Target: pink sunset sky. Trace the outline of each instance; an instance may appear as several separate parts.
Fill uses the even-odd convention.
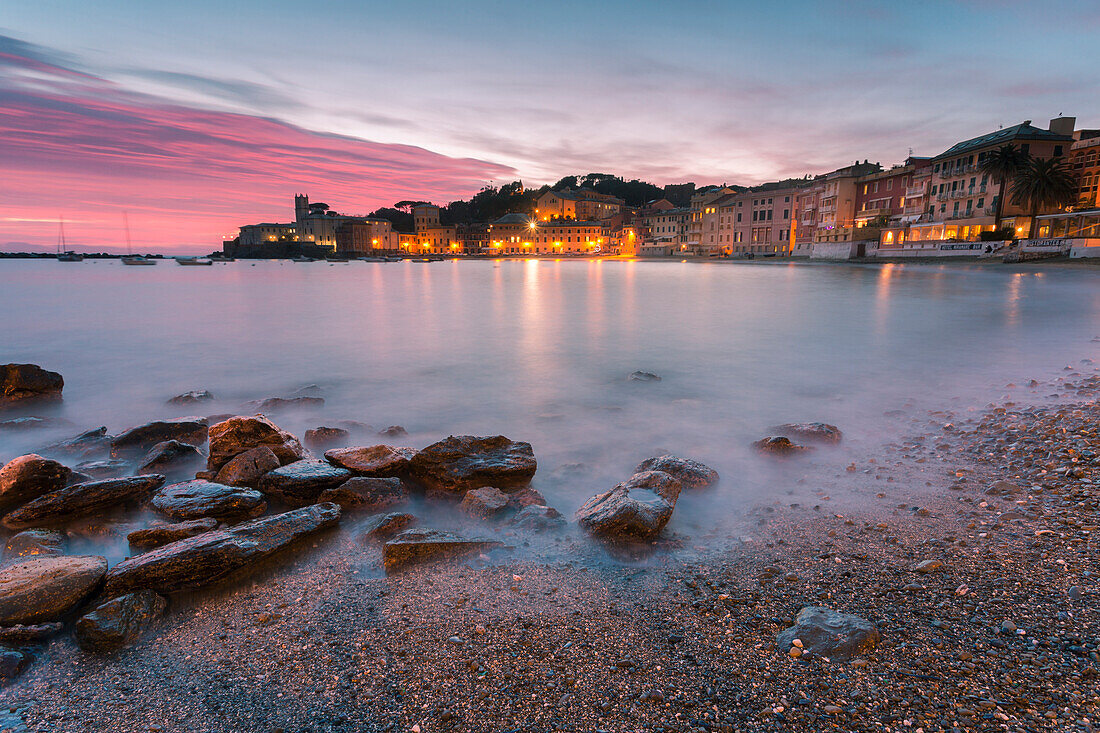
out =
[[[765,5],[688,0],[678,3],[561,0],[552,4],[419,0],[382,4],[334,0],[321,8],[278,0],[192,0],[187,4],[9,0],[0,5],[0,251],[52,249],[63,216],[70,248],[125,252],[123,214],[128,216],[135,250],[208,254],[241,224],[291,219],[293,195],[302,191],[344,213],[364,213],[406,198],[444,202],[467,197],[489,183],[550,184],[565,175],[604,172],[656,183],[745,184],[825,172],[863,158],[890,165],[915,155],[936,155],[957,141],[1030,119],[1041,125],[1058,114],[1075,115],[1082,127],[1100,127],[1100,9],[1087,0],[1055,0],[1042,4],[1012,0],[937,0],[906,5],[860,0],[790,0]],[[1004,43],[1026,27],[1029,38],[1058,38],[1058,43]]]

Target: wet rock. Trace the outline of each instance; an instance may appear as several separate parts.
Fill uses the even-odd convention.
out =
[[[11,626],[0,627],[0,644],[18,646],[41,643],[60,632],[63,626],[60,622],[50,622],[48,623],[23,625],[19,624]],[[0,733],[4,731],[0,728]]]
[[[325,490],[319,495],[319,500],[337,503],[346,511],[354,510],[374,512],[407,502],[408,494],[400,479],[392,477],[387,478],[373,477],[352,477],[337,487]]]
[[[0,648],[0,678],[8,679],[12,679],[18,676],[30,662],[30,656],[21,650],[6,648]]]
[[[452,533],[429,529],[407,529],[385,543],[383,550],[383,563],[387,573],[393,573],[411,566],[415,565],[465,557],[481,553],[488,549],[500,546],[501,542],[479,539],[468,539]]]
[[[288,397],[290,398],[276,397],[251,401],[244,405],[248,409],[263,412],[275,412],[289,409],[318,408],[324,406],[325,400],[320,397],[306,396]]]
[[[640,371],[635,371],[629,375],[629,381],[658,382],[663,379],[659,376],[650,372]]]
[[[156,421],[128,429],[110,440],[112,455],[116,457],[126,451],[147,451],[157,444],[165,441],[174,440],[195,446],[199,446],[206,442],[208,434],[208,423],[206,418],[190,416]]]
[[[16,558],[51,555],[63,555],[67,548],[67,539],[65,535],[59,532],[50,530],[26,530],[13,535],[8,540],[3,551],[3,560],[7,561]]]
[[[253,448],[267,446],[279,460],[280,464],[284,465],[303,458],[306,454],[304,449],[295,437],[281,429],[262,415],[252,417],[236,416],[211,426],[209,432],[210,440],[208,464],[208,470],[217,472],[233,458]]]
[[[78,517],[82,518],[125,505],[142,501],[155,489],[164,484],[165,476],[157,474],[142,476],[112,479],[76,484],[44,495],[7,514],[2,523],[10,529],[20,529],[40,525],[48,525],[67,521]]]
[[[396,448],[386,445],[377,445],[366,447],[352,447],[329,450],[325,452],[325,458],[335,465],[347,469],[360,476],[387,477],[402,476],[407,474],[410,460],[418,452],[410,448]]]
[[[146,550],[205,533],[216,529],[218,525],[217,519],[210,517],[175,523],[158,525],[144,529],[133,531],[126,536],[130,545],[139,549]]]
[[[694,460],[670,455],[664,455],[648,459],[639,464],[635,469],[635,473],[653,470],[662,471],[678,479],[685,489],[707,488],[717,483],[719,479],[718,472],[702,463]]]
[[[451,436],[423,449],[412,458],[409,465],[411,474],[428,488],[442,492],[456,492],[490,486],[502,489],[518,489],[528,484],[538,467],[530,443],[513,441],[503,436],[482,437],[466,436]]]
[[[91,596],[99,587],[107,570],[107,558],[96,556],[46,556],[26,559],[0,566],[0,626],[7,626],[60,620]]]
[[[402,426],[398,425],[392,425],[380,431],[377,434],[382,437],[393,438],[398,438],[407,436],[408,434],[407,430]]]
[[[83,651],[103,653],[114,651],[133,643],[147,632],[166,609],[167,601],[156,593],[145,589],[113,598],[81,617],[75,624],[75,639]]]
[[[299,539],[336,525],[340,516],[340,507],[331,503],[324,503],[254,520],[228,528],[216,530],[168,544],[115,565],[107,575],[106,595],[117,595],[140,589],[150,589],[164,595],[209,585],[236,571],[253,564],[287,547]]]
[[[937,559],[931,559],[923,561],[914,567],[914,571],[920,574],[929,574],[941,571],[944,567],[943,562]]]
[[[194,390],[175,396],[168,400],[166,404],[174,406],[187,406],[212,401],[215,399],[214,395],[207,390]]]
[[[252,486],[259,482],[263,475],[279,467],[282,463],[269,446],[261,445],[246,451],[236,456],[229,461],[217,472],[216,477],[217,482],[233,486]]]
[[[52,444],[42,449],[43,453],[50,455],[69,455],[86,457],[99,453],[105,453],[109,448],[111,438],[107,434],[107,429],[104,425],[82,433],[72,438]]]
[[[645,471],[632,476],[609,491],[591,498],[576,512],[575,518],[579,525],[594,535],[605,538],[649,539],[659,534],[671,517],[682,486],[681,482],[672,476],[660,471]]]
[[[546,498],[538,491],[530,487],[526,487],[518,491],[508,494],[509,505],[511,509],[518,511],[528,506],[544,506],[548,504]]]
[[[261,478],[258,487],[265,495],[276,499],[289,506],[305,506],[317,502],[320,495],[326,490],[336,488],[352,477],[351,472],[320,459],[303,459],[271,471]]]
[[[317,428],[306,431],[304,435],[305,444],[309,447],[315,450],[323,450],[334,446],[346,444],[350,436],[350,432],[344,428],[322,426]]]
[[[48,371],[34,364],[13,364],[0,365],[0,408],[33,402],[54,401],[61,399],[64,381],[59,373]]]
[[[810,422],[806,423],[792,423],[775,426],[771,428],[776,435],[798,440],[828,444],[838,444],[842,439],[842,433],[838,427],[820,422]]]
[[[567,522],[557,510],[545,505],[529,505],[520,510],[509,520],[509,524],[514,527],[527,530],[542,531],[558,529],[565,526]]]
[[[822,607],[804,607],[795,618],[795,625],[784,630],[777,635],[777,646],[781,654],[787,654],[791,646],[797,646],[806,652],[835,661],[847,661],[874,648],[880,640],[880,634],[876,626],[863,618]]]
[[[100,479],[115,478],[121,475],[130,473],[131,463],[124,459],[108,459],[92,461],[85,461],[77,464],[75,468],[80,473],[87,476],[91,479]]]
[[[382,541],[410,527],[416,523],[417,519],[414,515],[406,513],[390,513],[371,518],[363,527],[363,533],[360,541]]]
[[[207,517],[228,521],[254,517],[264,512],[268,505],[259,491],[245,487],[235,487],[200,479],[196,479],[161,487],[150,501],[152,507],[163,514],[178,520],[197,519]]]
[[[762,453],[782,457],[793,456],[813,449],[793,443],[787,437],[777,436],[765,438],[752,444],[753,448]]]
[[[0,420],[0,431],[21,432],[32,430],[48,429],[61,427],[72,424],[65,420],[58,418],[28,416],[4,420]]]
[[[69,468],[60,463],[43,457],[37,454],[28,454],[12,459],[0,469],[0,511],[14,507],[47,493],[63,488],[66,484],[71,473]]]
[[[988,487],[984,493],[987,495],[996,496],[1000,495],[1011,496],[1023,493],[1024,489],[1018,485],[1010,481],[1000,480]]]
[[[468,491],[459,505],[460,510],[469,516],[478,519],[487,520],[497,518],[509,509],[509,497],[498,489],[493,487],[484,487]]]
[[[176,440],[170,440],[155,444],[139,463],[136,473],[140,474],[159,473],[172,477],[193,472],[195,468],[201,466],[205,461],[205,456],[193,445]]]

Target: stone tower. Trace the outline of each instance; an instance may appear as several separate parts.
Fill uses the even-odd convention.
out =
[[[309,202],[308,195],[302,194],[295,194],[295,218],[296,222],[300,222],[309,214]]]

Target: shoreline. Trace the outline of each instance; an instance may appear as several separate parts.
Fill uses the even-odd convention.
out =
[[[209,731],[663,730],[668,731],[874,730],[1079,729],[1095,718],[1098,641],[1095,526],[1100,376],[1093,372],[1050,382],[1059,399],[1043,406],[996,405],[976,413],[928,414],[928,429],[892,440],[841,475],[803,478],[793,462],[788,489],[754,505],[725,536],[674,535],[643,555],[607,559],[595,543],[569,535],[539,550],[494,556],[491,561],[418,567],[388,578],[377,572],[377,550],[357,544],[349,533],[314,538],[283,563],[235,585],[186,597],[153,633],[127,650],[103,658],[82,653],[66,634],[0,694],[32,730]],[[875,622],[883,637],[877,649],[849,663],[793,660],[774,640],[801,607],[820,604]],[[914,572],[927,559],[944,563],[937,573]]]

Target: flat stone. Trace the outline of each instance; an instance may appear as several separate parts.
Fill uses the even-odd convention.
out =
[[[751,446],[759,452],[770,455],[781,457],[786,457],[791,456],[812,450],[812,448],[795,444],[788,438],[781,436],[773,436],[754,442]]]
[[[664,455],[645,460],[636,467],[635,473],[653,470],[664,472],[678,479],[685,489],[692,489],[705,488],[715,485],[719,480],[719,475],[717,471],[702,463],[694,460],[671,455]]]
[[[253,417],[235,416],[211,426],[209,431],[210,449],[208,460],[208,470],[217,472],[233,458],[253,448],[260,446],[267,446],[279,460],[280,464],[284,465],[303,458],[306,454],[305,450],[294,436],[281,429],[261,414]]]
[[[663,381],[661,377],[653,373],[642,371],[634,371],[629,376],[629,381],[655,382]]]
[[[51,530],[26,530],[13,535],[9,538],[3,550],[3,560],[7,561],[16,558],[52,555],[63,555],[66,551],[68,542],[66,536],[59,532]]]
[[[100,453],[104,453],[108,450],[111,438],[107,434],[107,426],[100,427],[88,430],[72,438],[52,444],[42,449],[43,453],[50,455],[69,455],[85,457]]]
[[[257,486],[264,494],[289,506],[305,506],[317,502],[320,495],[326,490],[336,488],[352,477],[351,472],[320,459],[304,459],[283,466],[264,475]]]
[[[1001,480],[994,483],[983,492],[987,495],[995,496],[1002,495],[1008,496],[1022,494],[1024,489],[1015,483],[1008,481]]]
[[[196,519],[206,517],[224,520],[236,520],[258,516],[266,510],[267,504],[263,496],[259,491],[245,487],[235,487],[199,479],[163,486],[156,492],[150,503],[154,509],[176,520]]]
[[[411,460],[409,465],[411,474],[429,489],[442,492],[458,492],[490,486],[504,490],[521,488],[529,483],[538,467],[530,444],[511,440],[500,435],[490,437],[452,436],[431,445],[417,453]]]
[[[309,396],[286,397],[275,397],[250,401],[244,405],[248,409],[263,412],[274,412],[292,409],[313,409],[323,407],[325,403],[324,398]]]
[[[83,651],[103,653],[115,651],[141,638],[164,612],[167,606],[167,600],[153,591],[142,590],[110,599],[80,618],[75,625],[75,639]]]
[[[21,529],[34,526],[48,525],[85,517],[144,500],[154,490],[165,482],[164,475],[151,475],[101,480],[72,485],[39,497],[7,514],[3,519],[3,525],[10,529]]]
[[[473,518],[485,520],[497,518],[509,509],[509,499],[507,495],[495,487],[484,487],[467,491],[459,506],[460,510]]]
[[[80,462],[76,466],[76,471],[92,479],[103,479],[120,477],[131,472],[132,465],[128,460],[111,458],[102,460]]]
[[[321,450],[335,446],[341,445],[345,445],[350,436],[350,432],[344,428],[322,426],[314,429],[307,430],[304,435],[304,441],[307,446],[315,450]]]
[[[0,678],[11,679],[17,677],[30,662],[30,655],[20,650],[8,648],[0,648]]]
[[[21,432],[33,430],[50,429],[72,425],[69,421],[59,418],[28,416],[9,419],[0,420],[0,431]]]
[[[363,532],[361,536],[361,541],[382,541],[415,524],[418,520],[414,515],[406,513],[389,513],[371,518],[363,527]]]
[[[510,526],[520,529],[540,531],[555,530],[564,527],[567,523],[564,517],[554,508],[543,505],[528,505],[517,512],[509,521]]]
[[[324,503],[298,509],[180,540],[118,563],[107,574],[106,595],[117,595],[140,589],[149,589],[165,595],[180,591],[197,589],[215,583],[230,574],[254,564],[280,551],[302,538],[336,525],[340,516],[339,505]]]
[[[791,423],[774,426],[771,429],[776,435],[798,440],[828,444],[838,444],[842,439],[842,433],[837,426],[819,422],[809,422],[805,423]]]
[[[128,450],[147,451],[157,444],[166,441],[175,440],[195,446],[200,446],[206,442],[208,434],[208,423],[205,417],[190,416],[171,419],[154,421],[128,429],[111,439],[112,455]]]
[[[0,644],[18,646],[41,643],[60,632],[64,626],[59,622],[49,622],[40,624],[22,624],[0,627]],[[0,727],[0,733],[4,728]]]
[[[233,486],[252,486],[259,482],[263,475],[279,467],[282,463],[269,446],[265,445],[260,445],[236,456],[222,466],[215,476],[217,482]]]
[[[0,408],[21,403],[51,401],[61,400],[64,382],[61,374],[45,370],[34,364],[11,364],[0,365]]]
[[[377,435],[386,438],[399,438],[408,436],[408,431],[403,426],[397,425],[392,425],[378,431]]]
[[[944,565],[943,562],[937,559],[929,559],[920,563],[914,567],[914,571],[921,574],[929,574],[937,572],[943,569]]]
[[[59,462],[48,459],[36,454],[28,454],[14,458],[0,469],[0,511],[4,511],[47,493],[61,489],[65,486],[71,473],[70,469]]]
[[[126,536],[130,546],[144,550],[162,546],[183,539],[196,536],[217,529],[218,521],[210,516],[176,523],[158,525],[144,529],[133,531]]]
[[[393,477],[386,478],[374,477],[352,477],[337,487],[323,491],[318,498],[319,501],[330,501],[338,504],[346,511],[353,510],[374,512],[405,503],[408,499],[408,493],[400,479]]]
[[[166,404],[174,406],[184,406],[197,404],[212,401],[215,399],[213,394],[207,390],[193,390],[176,396],[169,399]]]
[[[880,640],[880,634],[876,626],[863,618],[822,607],[804,607],[795,618],[795,625],[784,630],[777,635],[777,648],[781,654],[787,654],[796,639],[800,641],[803,654],[808,652],[831,661],[847,661],[874,648]]]
[[[579,525],[594,535],[607,539],[629,539],[646,540],[657,536],[670,520],[682,487],[680,481],[670,475],[660,471],[645,471],[634,475],[608,492],[593,497],[576,511],[575,518]]]
[[[107,558],[96,556],[46,556],[25,559],[0,566],[0,626],[56,621],[60,620],[91,596],[99,587],[107,571]]]
[[[481,553],[488,549],[501,546],[501,542],[479,539],[469,539],[447,532],[429,529],[407,529],[385,543],[383,547],[383,563],[387,574],[397,572],[410,566],[460,558]]]
[[[155,444],[139,463],[136,473],[141,474],[159,473],[171,477],[176,477],[182,474],[193,473],[196,467],[200,467],[205,464],[205,456],[193,445],[176,440],[170,440]]]
[[[358,475],[372,477],[400,477],[407,474],[410,460],[418,452],[410,448],[396,448],[386,445],[377,445],[373,446],[340,448],[326,451],[324,455],[327,460],[336,465],[349,470]]]

